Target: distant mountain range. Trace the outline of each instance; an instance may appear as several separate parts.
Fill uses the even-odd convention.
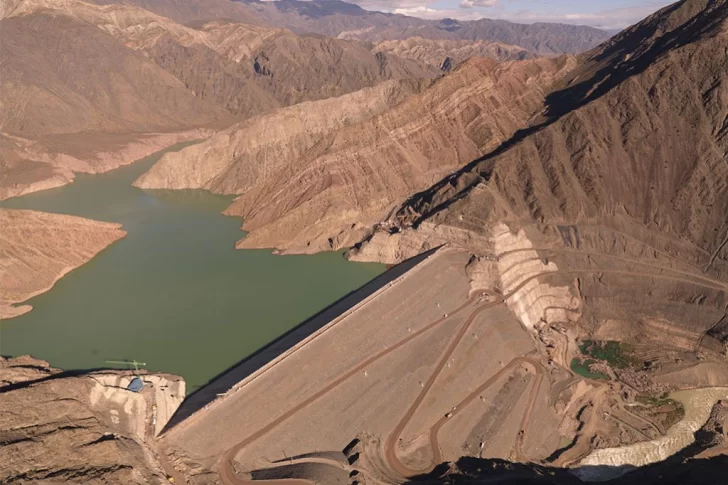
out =
[[[364,10],[359,6],[339,0],[280,0],[273,2],[265,2],[258,0],[235,0],[251,8],[261,20],[285,27],[299,33],[316,33],[324,35],[375,42],[406,39],[412,37],[439,39],[476,41],[480,40],[512,45],[543,55],[582,52],[610,38],[613,33],[590,27],[561,24],[539,23],[527,25],[500,20],[483,19],[472,21],[460,21],[452,19],[428,20],[403,15]]]
[[[488,41],[511,45],[542,55],[556,55],[564,53],[578,53],[592,48],[611,37],[614,33],[586,26],[547,23],[519,24],[501,20],[484,19],[473,21],[460,21],[452,19],[429,20],[397,14],[365,10],[357,5],[339,0],[280,0],[276,1],[241,0],[89,0],[98,4],[121,4],[134,5],[164,16],[181,23],[224,18],[236,21],[288,29],[297,34],[318,34],[334,37],[367,41],[376,43],[387,40],[400,40],[412,37],[440,40]]]

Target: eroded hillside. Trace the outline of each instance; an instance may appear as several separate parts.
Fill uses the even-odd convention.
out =
[[[271,117],[255,119],[218,135],[202,145],[165,158],[138,182],[143,187],[187,187],[184,173],[206,174],[206,178],[192,183],[221,192],[242,194],[226,212],[245,217],[245,229],[251,233],[240,243],[240,247],[272,247],[292,252],[309,252],[350,246],[369,231],[372,225],[410,193],[423,189],[448,172],[488,151],[513,135],[541,106],[548,86],[574,66],[572,58],[499,64],[488,59],[473,59],[451,74],[440,79],[426,90],[378,114],[361,102],[361,96],[339,98],[342,113],[361,110],[364,114],[335,130],[325,129],[315,136],[307,135],[308,143],[297,145],[281,145],[280,156],[258,157],[246,134],[251,132],[251,125],[269,126]],[[319,111],[318,107],[300,106],[305,110]],[[325,101],[320,106],[337,103]]]
[[[154,424],[164,424],[184,396],[185,382],[174,376],[145,374],[140,377],[146,385],[140,394],[126,389],[133,377],[128,371],[106,371],[66,373],[28,355],[11,359],[0,358],[0,405],[3,410],[0,421],[0,480],[4,483],[72,483],[148,484],[166,482],[167,473],[149,445],[158,431]]]
[[[428,79],[440,73],[438,68],[388,54],[373,52],[362,43],[313,36],[301,37],[284,30],[224,20],[198,22],[191,27],[131,5],[98,5],[77,0],[11,0],[3,5],[1,31],[3,74],[0,92],[3,110],[0,117],[1,149],[0,198],[9,197],[72,181],[74,172],[100,172],[126,164],[176,142],[205,136],[234,122],[299,102],[339,96],[392,79]]]
[[[27,211],[0,209],[0,226],[2,230],[0,237],[0,319],[16,316],[31,310],[31,305],[12,306],[12,304],[22,302],[51,288],[56,281],[72,270],[88,261],[100,251],[126,235],[119,224],[100,222],[64,215]]]

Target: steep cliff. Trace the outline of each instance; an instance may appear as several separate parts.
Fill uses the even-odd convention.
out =
[[[186,188],[185,174],[207,174],[193,183],[226,193],[243,193],[226,212],[244,217],[249,236],[240,243],[239,247],[272,247],[291,252],[310,252],[347,246],[357,241],[400,200],[415,191],[423,189],[448,172],[488,151],[510,137],[541,106],[545,92],[553,81],[566,73],[574,61],[569,58],[500,64],[488,59],[474,59],[419,94],[406,99],[389,110],[376,114],[365,104],[357,107],[369,94],[340,99],[336,104],[347,110],[363,109],[367,116],[361,116],[337,130],[327,126],[305,144],[289,146],[274,157],[258,158],[254,147],[262,142],[248,134],[257,132],[247,124],[233,128],[206,143],[162,160],[139,184],[146,187],[166,184],[166,180],[179,180],[175,187]],[[318,128],[302,119],[301,127],[316,133]],[[269,118],[260,118],[261,126],[271,126]],[[268,137],[277,132],[270,128]]]

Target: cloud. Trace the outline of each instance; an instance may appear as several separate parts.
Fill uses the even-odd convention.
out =
[[[633,0],[640,5],[632,7],[606,9],[595,12],[579,12],[579,2],[574,2],[568,10],[555,13],[545,6],[515,11],[514,7],[520,3],[540,4],[540,1],[520,2],[513,0],[504,1],[496,0],[452,0],[452,8],[432,8],[437,5],[442,4],[442,0],[344,0],[370,10],[383,11],[435,20],[446,18],[452,18],[460,20],[474,20],[485,18],[501,19],[521,23],[547,22],[586,25],[607,29],[622,29],[641,20],[675,0]]]
[[[428,5],[434,4],[438,0],[344,0],[358,5],[365,9],[385,11],[393,11],[399,9],[410,9],[414,10],[421,9],[427,9]]]
[[[592,13],[583,13],[577,12],[558,14],[545,14],[538,12],[526,10],[515,13],[510,20],[524,23],[543,22],[548,22],[572,24],[587,25],[605,29],[622,29],[638,22],[650,15],[664,6],[668,5],[671,1],[660,1],[641,6],[610,9]]]
[[[464,9],[469,9],[477,7],[493,7],[499,4],[499,0],[462,0],[459,6]]]
[[[428,19],[440,19],[448,17],[463,20],[473,20],[484,18],[502,19],[520,23],[546,22],[585,25],[606,29],[622,29],[639,21],[672,2],[672,0],[643,0],[641,5],[631,7],[606,9],[595,12],[580,12],[577,1],[570,11],[559,13],[551,13],[547,10],[526,9],[518,11],[504,9],[505,2],[498,0],[460,0],[459,9],[452,9],[432,8],[437,0],[347,0],[366,8],[376,10],[385,10],[396,13]]]

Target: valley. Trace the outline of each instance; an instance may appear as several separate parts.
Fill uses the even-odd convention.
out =
[[[184,483],[190,485],[358,485],[503,483],[720,484],[728,462],[728,0],[684,0],[651,7],[646,17],[616,33],[594,27],[597,17],[615,15],[614,8],[567,19],[569,23],[517,23],[487,16],[485,12],[514,12],[511,3],[478,2],[376,11],[376,2],[328,0],[9,0],[0,5],[0,386],[0,483]],[[461,12],[458,18],[428,18],[444,11]]]
[[[230,200],[201,191],[142,191],[131,186],[131,182],[163,154],[159,153],[127,167],[99,175],[79,176],[72,185],[0,202],[0,214],[17,209],[29,209],[48,218],[63,217],[48,212],[78,216],[95,221],[115,221],[111,223],[87,222],[109,227],[106,242],[118,239],[91,261],[56,282],[53,289],[23,303],[27,314],[0,322],[0,354],[7,355],[31,354],[64,369],[93,369],[107,366],[106,360],[134,359],[147,363],[148,368],[183,375],[191,392],[219,373],[332,302],[364,284],[383,271],[383,265],[347,263],[337,252],[309,257],[276,258],[267,251],[235,251],[234,242],[242,236],[237,219],[219,214]],[[74,251],[99,248],[84,240],[72,242]],[[49,266],[48,260],[34,260],[30,254],[28,266]],[[57,235],[44,235],[50,245],[57,244]],[[63,255],[70,249],[58,247],[58,256]],[[33,275],[33,282],[42,282],[41,277]],[[14,299],[25,302],[29,294]],[[12,252],[4,260],[16,260]],[[171,150],[180,150],[184,145],[175,145]],[[4,273],[4,282],[14,274]]]

